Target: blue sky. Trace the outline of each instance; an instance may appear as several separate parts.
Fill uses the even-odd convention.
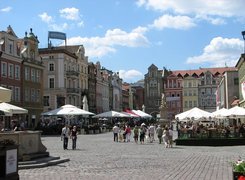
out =
[[[240,31],[245,31],[245,0],[129,0],[44,0],[40,1],[30,0],[21,1],[17,0],[0,0],[0,30],[6,30],[7,26],[11,25],[18,37],[24,37],[25,32],[32,28],[34,33],[37,35],[40,42],[38,47],[47,47],[48,31],[58,31],[66,33],[68,45],[74,45],[83,44],[85,48],[85,54],[89,57],[89,61],[95,62],[100,61],[102,66],[115,72],[119,72],[123,81],[131,83],[144,78],[144,74],[146,74],[150,65],[155,64],[160,70],[164,67],[173,70],[181,70],[196,69],[200,67],[215,67],[234,66],[244,51],[244,42]],[[58,45],[63,42],[52,40],[53,44]]]

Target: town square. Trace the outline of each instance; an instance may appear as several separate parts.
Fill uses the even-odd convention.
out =
[[[0,7],[0,174],[0,180],[69,179],[141,179],[232,180],[243,180],[245,176],[245,43],[245,17],[243,0],[233,0],[231,5],[228,0],[188,0],[137,0],[133,1],[117,0],[100,1],[100,0],[71,1],[59,0],[34,2],[34,0],[18,1],[1,0]]]

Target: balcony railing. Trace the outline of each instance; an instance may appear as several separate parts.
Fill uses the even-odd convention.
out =
[[[66,71],[66,76],[79,76],[79,72],[77,71]]]
[[[79,94],[79,88],[68,88],[66,89],[67,93],[72,93]]]

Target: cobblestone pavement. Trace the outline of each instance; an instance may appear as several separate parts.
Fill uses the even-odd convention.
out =
[[[232,180],[232,173],[231,162],[237,160],[239,156],[245,158],[245,146],[215,147],[175,146],[172,148],[165,148],[163,144],[158,144],[157,140],[152,143],[140,144],[136,144],[132,141],[127,143],[119,143],[113,142],[112,133],[89,135],[78,135],[77,150],[71,150],[71,140],[69,140],[69,150],[63,150],[61,138],[57,136],[48,136],[42,137],[42,141],[49,151],[51,156],[57,156],[71,158],[69,162],[42,168],[19,170],[20,179],[23,180],[83,180],[114,180],[118,179],[129,180],[136,180],[140,179],[153,180],[209,180]]]

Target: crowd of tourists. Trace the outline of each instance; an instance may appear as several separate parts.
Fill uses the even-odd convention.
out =
[[[181,122],[183,123],[178,123],[177,127],[178,133],[178,137],[181,138],[245,138],[245,124],[243,123],[236,125],[227,125],[210,123],[205,125],[206,124],[201,123],[185,122]]]
[[[164,143],[165,147],[169,148],[173,147],[173,130],[167,126],[162,127],[161,125],[157,125],[151,124],[148,126],[144,123],[143,122],[140,126],[136,125],[132,128],[128,125],[124,125],[120,126],[117,124],[115,124],[112,130],[113,134],[114,141],[117,142],[130,142],[131,137],[133,137],[135,143],[138,144],[138,143],[143,144],[148,143],[152,143],[156,140],[155,138],[155,134],[156,136],[159,144],[160,144]]]

